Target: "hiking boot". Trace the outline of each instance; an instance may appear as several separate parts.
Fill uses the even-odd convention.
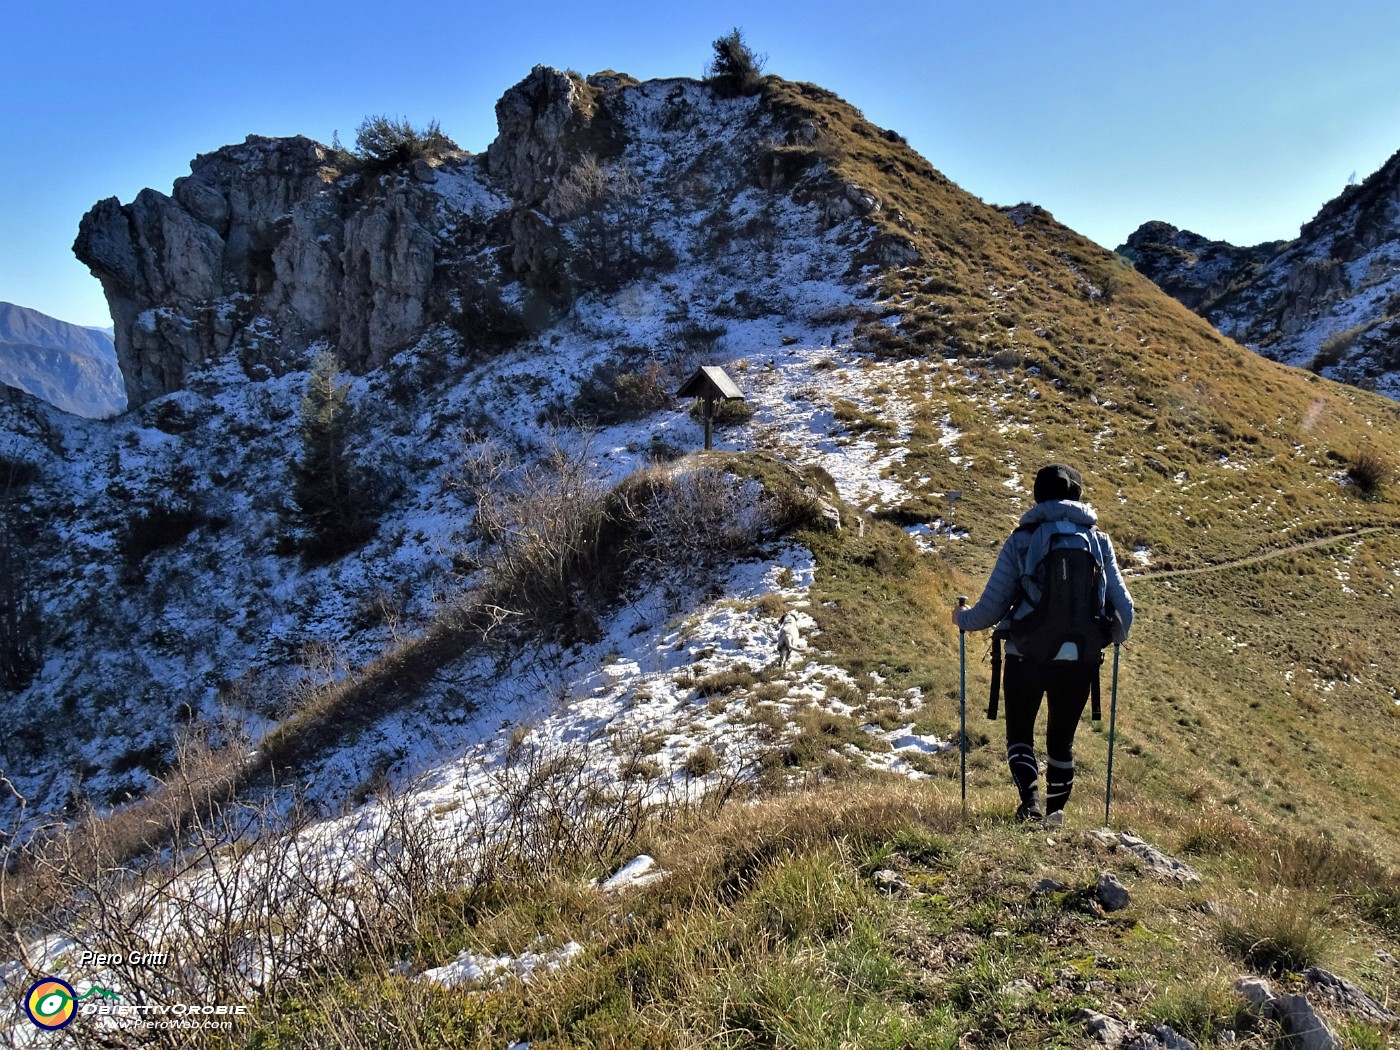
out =
[[[1045,815],[1044,822],[1046,826],[1054,828],[1060,827],[1064,824],[1065,816],[1063,809],[1051,811]]]
[[[1037,790],[1033,789],[1022,796],[1022,801],[1015,814],[1016,822],[1040,822],[1044,820],[1045,813]]]

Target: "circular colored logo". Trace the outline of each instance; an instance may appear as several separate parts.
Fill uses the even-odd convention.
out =
[[[76,993],[70,984],[58,978],[45,978],[33,985],[26,997],[24,1005],[27,1013],[32,1022],[40,1028],[51,1030],[63,1028],[72,1021],[76,1011]]]

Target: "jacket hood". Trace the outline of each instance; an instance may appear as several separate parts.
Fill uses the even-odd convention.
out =
[[[1065,520],[1077,525],[1091,527],[1097,524],[1097,513],[1086,503],[1068,500],[1054,500],[1035,504],[1020,519],[1020,525],[1037,525],[1045,522]]]

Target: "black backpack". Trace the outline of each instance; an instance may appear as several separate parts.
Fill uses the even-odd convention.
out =
[[[987,717],[996,719],[1002,675],[1002,641],[1012,637],[1021,658],[1037,662],[1053,662],[1069,642],[1075,646],[1074,662],[1097,667],[1110,640],[1112,620],[1107,613],[1106,579],[1102,549],[1096,531],[1061,521],[1021,526],[1032,534],[1021,566],[1021,596],[1014,608],[1009,629],[999,629],[993,633],[991,693]],[[1092,680],[1092,718],[1100,718],[1098,673]]]
[[[1051,662],[1061,657],[1083,664],[1100,664],[1103,649],[1109,644],[1109,619],[1106,614],[1106,580],[1101,547],[1095,531],[1063,520],[1034,525],[1021,568],[1021,597],[1013,611],[1008,634],[1021,658],[1034,662]],[[1065,648],[1073,646],[1072,656]]]

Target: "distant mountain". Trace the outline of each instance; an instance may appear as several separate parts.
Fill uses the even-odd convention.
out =
[[[101,418],[117,414],[126,407],[126,397],[110,330],[74,325],[21,306],[0,302],[0,382],[31,393],[70,413],[91,418]]]
[[[1299,238],[1240,248],[1159,222],[1148,222],[1133,233],[1119,250],[1159,286],[1232,337],[1271,358],[1400,399],[1400,156],[1399,152],[1361,185],[1347,187],[1300,230]]]

